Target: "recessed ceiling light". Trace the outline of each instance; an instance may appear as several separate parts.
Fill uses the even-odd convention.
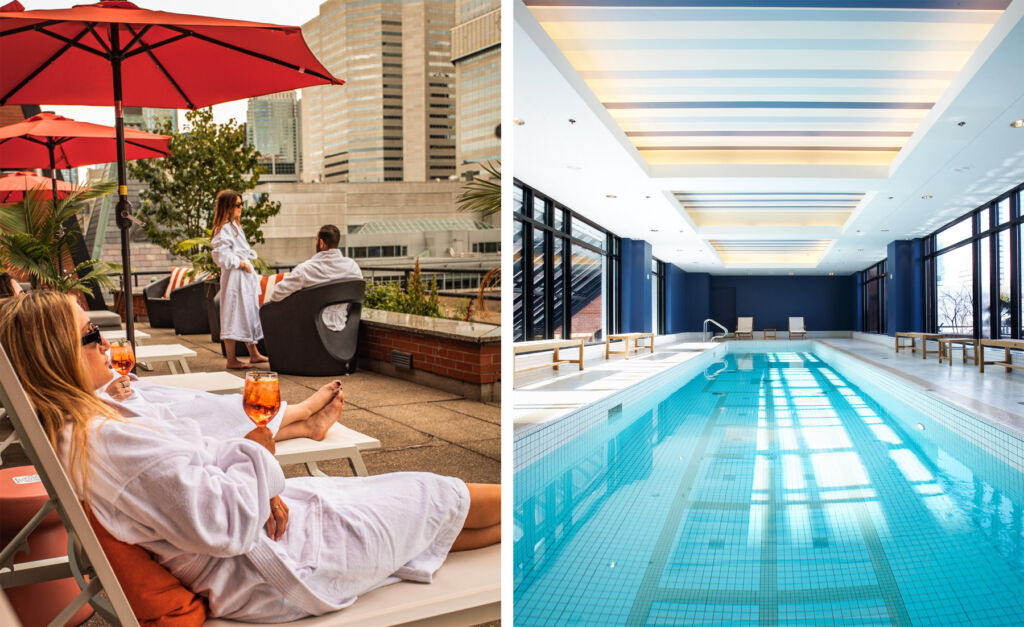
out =
[[[518,126],[522,126],[525,125],[525,121],[521,119],[517,118],[513,120],[513,123]]]
[[[972,168],[969,166],[960,166],[955,168],[954,169],[955,172],[965,172],[970,170]]]
[[[863,252],[864,249],[857,249],[858,252]]]
[[[958,128],[959,127],[963,127],[966,126],[967,123],[965,121],[961,121],[957,123]]]
[[[1014,128],[1019,128],[1024,127],[1024,119],[1019,119],[1010,123],[1010,126]]]
[[[659,229],[650,229],[650,232],[659,232]]]
[[[613,194],[606,194],[606,198],[613,199],[617,198],[617,196]]]
[[[583,170],[582,166],[577,165],[573,164],[569,164],[571,165],[567,165],[567,168],[571,170]]]
[[[932,199],[933,197],[932,195],[928,195],[926,194],[921,197],[922,199],[927,200]]]
[[[888,196],[889,201],[890,200],[894,199],[894,196]]]
[[[881,229],[881,232],[889,232],[889,229]]]
[[[833,276],[836,274],[833,272],[829,272],[828,276]]]

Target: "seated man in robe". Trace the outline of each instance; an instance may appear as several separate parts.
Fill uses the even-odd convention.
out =
[[[344,256],[338,246],[340,239],[340,231],[335,225],[323,225],[316,236],[316,252],[313,257],[295,267],[289,274],[276,284],[266,302],[276,302],[303,288],[341,279],[363,279],[361,271],[353,259]],[[346,324],[348,313],[348,303],[340,303],[325,308],[321,314],[324,324],[333,331],[341,331]]]

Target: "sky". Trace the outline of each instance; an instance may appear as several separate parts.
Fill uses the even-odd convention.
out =
[[[318,14],[321,0],[289,0],[285,1],[257,0],[136,0],[136,5],[140,8],[234,19],[300,26]],[[43,104],[40,109],[81,121],[114,126],[113,107],[95,107]],[[213,106],[214,120],[222,124],[233,118],[243,124],[246,118],[247,100],[240,100]],[[89,4],[88,0],[19,0],[26,10],[66,8],[79,4]],[[184,110],[178,110],[179,128],[184,122]]]

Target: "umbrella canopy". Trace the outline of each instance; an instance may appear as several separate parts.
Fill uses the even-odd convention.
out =
[[[0,168],[38,168],[63,169],[116,161],[116,129],[112,127],[81,122],[45,111],[18,123],[0,127]],[[127,160],[169,156],[168,143],[170,136],[152,134],[132,129],[124,129]]]
[[[315,85],[343,84],[323,67],[306,45],[299,27],[277,25],[146,10],[126,1],[107,0],[90,5],[80,5],[69,9],[27,11],[16,1],[0,9],[0,104],[46,104],[114,105],[118,140],[118,192],[117,221],[121,234],[124,290],[131,284],[129,230],[133,218],[127,196],[123,127],[123,106],[191,108]],[[132,298],[125,298],[127,336],[134,342]],[[109,70],[111,81],[102,80]]]
[[[107,1],[65,9],[24,11],[20,4],[14,1],[0,11],[0,104],[38,104],[113,105],[117,97],[110,76],[113,57],[121,56],[122,103],[131,106],[197,108],[223,102],[321,84],[343,84],[326,70],[307,47],[299,27],[232,20],[141,9],[129,1]]]
[[[52,187],[55,181],[58,196],[61,197],[74,190],[75,186],[65,181],[56,181],[48,177],[41,176],[29,171],[20,171],[0,177],[0,204],[7,204],[21,201],[29,190],[36,189],[43,198],[49,199],[53,197]]]

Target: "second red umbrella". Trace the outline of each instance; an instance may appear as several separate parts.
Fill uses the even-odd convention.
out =
[[[0,168],[7,169],[49,168],[51,172],[55,170],[117,161],[116,128],[78,121],[48,112],[44,112],[17,123],[0,128]],[[170,155],[168,148],[169,136],[152,134],[132,129],[125,129],[125,151],[127,160],[162,157]],[[53,194],[57,192],[56,179],[53,179]]]

